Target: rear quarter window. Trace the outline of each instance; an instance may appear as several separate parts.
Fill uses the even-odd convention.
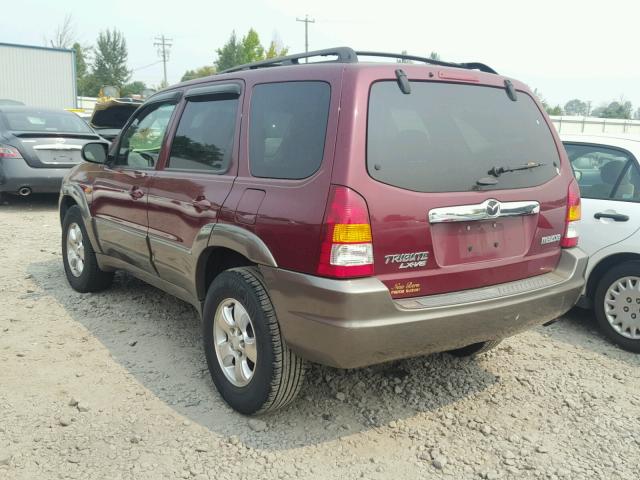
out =
[[[542,184],[557,175],[560,160],[556,145],[544,117],[531,97],[519,91],[517,101],[510,100],[504,89],[484,86],[411,81],[411,94],[403,94],[395,81],[383,81],[372,84],[369,98],[367,144],[367,168],[371,177],[384,183],[419,192],[443,192],[478,190],[477,180],[486,176],[493,167],[515,168],[533,162],[544,164],[534,169],[502,173],[491,189],[523,188]]]
[[[330,100],[330,86],[327,82],[313,81],[300,81],[263,84],[255,86],[252,93],[249,132],[249,161],[251,174],[255,177],[286,179],[302,179],[310,176],[317,171],[322,162],[324,150]]]

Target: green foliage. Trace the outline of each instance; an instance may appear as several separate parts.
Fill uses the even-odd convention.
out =
[[[97,97],[102,86],[100,82],[93,73],[89,73],[82,77],[83,78],[78,79],[77,86],[78,93],[80,96]]]
[[[193,70],[187,70],[181,79],[182,83],[184,81],[210,76],[216,74],[216,67],[207,65]]]
[[[564,113],[562,107],[559,105],[557,105],[553,107],[547,106],[545,108],[546,110],[548,115],[559,116],[563,115]]]
[[[582,101],[578,99],[573,99],[566,103],[564,108],[566,115],[579,116],[587,116],[589,107],[587,103]]]
[[[253,62],[269,58],[286,55],[288,52],[288,47],[283,47],[279,49],[275,41],[271,42],[267,51],[262,45],[257,32],[252,27],[242,39],[238,41],[235,31],[233,31],[228,41],[220,48],[216,50],[218,59],[214,62],[218,72],[241,64]]]
[[[432,51],[429,56],[430,59],[440,61],[441,59],[441,57],[438,52]]]
[[[592,113],[593,116],[602,118],[631,119],[632,115],[633,107],[631,102],[622,99],[619,101],[614,101],[608,104],[609,105],[604,104],[597,108]]]
[[[97,40],[93,70],[93,74],[100,85],[109,85],[121,88],[127,82],[130,77],[130,72],[127,67],[128,52],[124,36],[116,29],[110,30],[108,29],[99,33]]]
[[[78,79],[84,77],[88,71],[88,67],[87,63],[86,58],[87,49],[84,48],[77,42],[73,44],[72,48],[75,52],[75,65],[76,75]]]
[[[241,42],[238,42],[235,31],[233,31],[228,41],[223,46],[223,47],[216,50],[218,57],[215,64],[218,71],[224,70],[240,64],[244,63],[244,51]]]
[[[133,81],[122,86],[120,93],[121,97],[128,97],[132,95],[142,95],[143,91],[148,88],[145,83],[141,81]]]
[[[289,50],[288,47],[283,47],[278,50],[278,46],[273,39],[270,44],[268,49],[265,54],[265,59],[268,59],[277,57],[286,56]]]
[[[634,118],[637,120],[640,120],[640,107],[636,110]]]
[[[244,57],[243,59],[244,63],[248,63],[253,62],[264,59],[265,51],[260,42],[259,36],[255,30],[251,28],[242,40],[242,50]]]

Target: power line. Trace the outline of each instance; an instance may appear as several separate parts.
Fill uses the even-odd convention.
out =
[[[167,77],[167,63],[169,55],[169,50],[172,45],[172,39],[165,37],[163,33],[160,37],[155,37],[156,43],[155,41],[154,46],[158,47],[158,54],[160,57],[163,64],[164,78],[164,86],[168,86]]]
[[[305,23],[305,53],[308,53],[308,27],[309,23],[315,23],[315,19],[309,19],[308,15],[306,13],[304,19],[296,18],[296,21]],[[305,63],[307,63],[309,58],[305,58]]]

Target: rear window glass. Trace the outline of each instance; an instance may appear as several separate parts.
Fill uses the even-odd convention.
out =
[[[308,177],[319,169],[323,156],[330,98],[330,85],[324,82],[305,81],[303,82],[288,82],[257,85],[252,92],[249,134],[249,154],[251,174],[256,177],[264,177],[284,179],[302,179]]]
[[[526,94],[519,92],[517,101],[510,100],[504,89],[472,85],[420,82],[411,82],[411,94],[403,94],[395,81],[385,81],[372,84],[369,102],[367,144],[367,166],[369,174],[376,180],[405,189],[422,192],[468,191],[478,189],[507,189],[528,187],[543,184],[558,174],[559,158],[553,138],[543,117],[533,100]],[[500,173],[495,185],[480,187],[476,181],[487,176],[493,167],[507,169],[521,167],[531,162],[544,164],[538,168]]]
[[[74,113],[60,112],[24,111],[14,112],[3,112],[2,114],[6,123],[10,131],[45,132],[87,133],[93,133],[89,126]]]

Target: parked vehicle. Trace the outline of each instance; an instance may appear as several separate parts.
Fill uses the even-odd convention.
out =
[[[580,197],[566,154],[543,109],[524,84],[503,78],[483,64],[453,64],[412,56],[361,52],[341,48],[259,62],[174,86],[151,97],[133,116],[108,152],[104,143],[88,143],[83,150],[87,163],[76,168],[63,184],[60,201],[63,256],[68,282],[79,292],[108,288],[115,269],[122,269],[194,305],[202,315],[204,348],[212,378],[223,398],[235,409],[248,415],[275,409],[290,402],[303,384],[304,359],[346,369],[440,351],[472,356],[493,347],[503,338],[554,319],[573,306],[583,287],[587,256],[576,247]],[[358,56],[393,56],[394,63],[360,63]],[[416,60],[422,64],[395,64],[396,58]],[[307,57],[324,59],[322,63],[299,64]]]
[[[0,195],[8,193],[26,196],[32,193],[54,193],[59,192],[63,177],[68,173],[70,168],[82,162],[81,149],[86,142],[101,139],[85,122],[72,113],[60,110],[18,106],[0,106]]]
[[[581,190],[583,219],[580,225],[581,247],[590,256],[586,272],[587,280],[579,305],[593,309],[599,325],[604,334],[622,348],[636,353],[640,351],[640,138],[627,138],[610,134],[601,136],[587,135],[564,135],[562,138]]]
[[[128,98],[114,98],[96,104],[89,123],[94,130],[104,138],[110,142],[114,140],[120,132],[122,128],[130,117],[142,103],[142,101]]]

